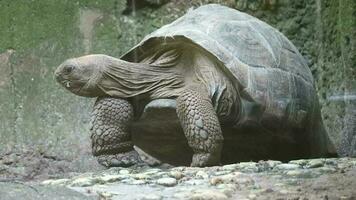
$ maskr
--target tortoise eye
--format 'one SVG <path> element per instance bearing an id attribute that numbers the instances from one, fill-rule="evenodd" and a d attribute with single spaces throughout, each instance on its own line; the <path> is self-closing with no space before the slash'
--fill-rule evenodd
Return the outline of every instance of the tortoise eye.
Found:
<path id="1" fill-rule="evenodd" d="M 68 65 L 64 67 L 63 71 L 67 74 L 71 73 L 73 71 L 74 67 L 75 66 L 70 65 Z"/>

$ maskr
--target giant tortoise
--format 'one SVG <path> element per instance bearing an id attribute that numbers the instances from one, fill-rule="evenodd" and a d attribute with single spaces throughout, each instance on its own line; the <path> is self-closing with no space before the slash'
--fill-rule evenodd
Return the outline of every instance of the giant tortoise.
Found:
<path id="1" fill-rule="evenodd" d="M 165 162 L 178 165 L 189 164 L 193 166 L 208 166 L 244 160 L 269 159 L 278 159 L 283 160 L 327 156 L 334 153 L 321 119 L 320 109 L 312 75 L 305 61 L 294 45 L 281 33 L 267 24 L 249 15 L 227 7 L 213 4 L 202 6 L 189 12 L 173 22 L 160 28 L 147 36 L 119 59 L 110 56 L 98 54 L 84 56 L 67 60 L 59 66 L 55 73 L 57 81 L 74 94 L 89 97 L 98 97 L 93 110 L 91 133 L 93 155 L 98 157 L 99 163 L 106 166 L 128 166 L 142 161 L 134 148 L 134 144 L 146 152 Z"/>

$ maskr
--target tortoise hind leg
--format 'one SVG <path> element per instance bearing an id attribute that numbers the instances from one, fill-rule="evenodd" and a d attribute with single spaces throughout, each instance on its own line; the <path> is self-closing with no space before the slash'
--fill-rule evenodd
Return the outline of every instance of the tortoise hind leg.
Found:
<path id="1" fill-rule="evenodd" d="M 219 165 L 223 141 L 223 137 L 219 122 L 211 101 L 206 91 L 195 88 L 190 88 L 183 91 L 181 95 L 177 99 L 177 114 L 180 121 L 189 145 L 193 150 L 194 154 L 192 160 L 191 166 L 196 166 L 201 167 L 206 166 Z"/>
<path id="2" fill-rule="evenodd" d="M 133 145 L 129 131 L 129 125 L 133 117 L 133 109 L 131 104 L 127 100 L 112 98 L 98 98 L 94 106 L 92 114 L 92 125 L 91 129 L 92 149 L 93 155 L 97 157 L 99 163 L 107 167 L 122 166 L 129 166 L 142 162 L 137 152 L 133 149 Z"/>

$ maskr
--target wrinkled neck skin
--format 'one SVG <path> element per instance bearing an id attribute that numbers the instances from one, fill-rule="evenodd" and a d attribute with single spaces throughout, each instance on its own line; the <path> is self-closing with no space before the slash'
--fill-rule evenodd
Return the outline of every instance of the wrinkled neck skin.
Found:
<path id="1" fill-rule="evenodd" d="M 104 61 L 104 65 L 99 69 L 100 76 L 94 76 L 93 81 L 98 89 L 105 95 L 118 98 L 125 98 L 125 99 L 134 97 L 141 98 L 157 99 L 158 98 L 171 98 L 177 96 L 176 89 L 182 88 L 183 82 L 183 78 L 175 67 L 164 67 L 141 63 L 133 63 L 125 61 L 109 56 L 105 56 Z M 90 85 L 90 80 L 88 84 Z"/>

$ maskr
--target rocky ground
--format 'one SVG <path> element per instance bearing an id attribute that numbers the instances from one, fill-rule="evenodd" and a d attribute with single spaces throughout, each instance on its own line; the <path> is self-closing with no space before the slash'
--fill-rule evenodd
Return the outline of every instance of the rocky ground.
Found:
<path id="1" fill-rule="evenodd" d="M 295 160 L 288 163 L 276 161 L 245 162 L 221 166 L 201 168 L 185 167 L 171 167 L 163 165 L 155 168 L 147 166 L 136 166 L 128 168 L 114 168 L 79 174 L 69 174 L 66 178 L 45 180 L 40 182 L 33 180 L 28 182 L 10 181 L 0 184 L 0 199 L 18 199 L 19 195 L 24 199 L 90 199 L 111 200 L 140 199 L 144 200 L 177 199 L 207 200 L 230 199 L 291 199 L 295 200 L 320 199 L 356 199 L 356 158 L 333 158 L 329 159 Z"/>

